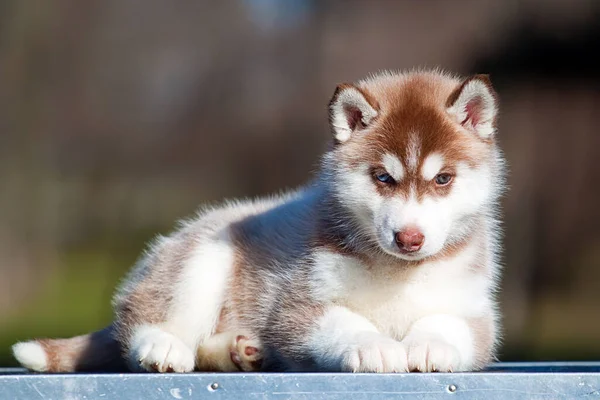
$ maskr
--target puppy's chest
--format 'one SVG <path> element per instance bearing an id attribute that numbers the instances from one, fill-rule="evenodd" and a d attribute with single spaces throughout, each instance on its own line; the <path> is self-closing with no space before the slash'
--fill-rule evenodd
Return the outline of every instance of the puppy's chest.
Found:
<path id="1" fill-rule="evenodd" d="M 376 325 L 381 331 L 394 336 L 403 337 L 412 323 L 418 319 L 428 314 L 448 312 L 454 307 L 449 303 L 455 303 L 457 294 L 452 288 L 435 279 L 428 277 L 420 277 L 420 279 L 393 280 L 377 279 L 365 280 L 360 284 L 350 286 L 345 294 L 341 294 L 339 301 L 354 311 L 364 316 Z"/>
<path id="2" fill-rule="evenodd" d="M 321 275 L 327 278 L 321 281 L 324 289 L 322 293 L 328 293 L 329 301 L 346 307 L 370 320 L 382 332 L 400 339 L 406 334 L 413 322 L 427 315 L 438 314 L 469 315 L 477 313 L 478 304 L 484 303 L 487 297 L 486 284 L 480 277 L 464 271 L 458 271 L 450 265 L 427 265 L 401 271 L 390 266 L 382 265 L 376 268 L 369 268 L 354 260 L 338 259 L 328 265 Z"/>

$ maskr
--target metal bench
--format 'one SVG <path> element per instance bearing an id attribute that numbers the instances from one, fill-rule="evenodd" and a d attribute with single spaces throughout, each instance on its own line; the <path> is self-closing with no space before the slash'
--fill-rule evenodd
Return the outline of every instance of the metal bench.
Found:
<path id="1" fill-rule="evenodd" d="M 233 374 L 213 373 L 176 374 L 62 374 L 58 375 L 32 374 L 22 369 L 0 369 L 0 399 L 70 399 L 101 400 L 203 399 L 337 399 L 341 400 L 370 399 L 480 399 L 488 400 L 501 399 L 587 399 L 600 398 L 600 362 L 553 363 L 496 363 L 486 371 L 474 373 L 431 374 L 349 374 L 295 373 L 289 374 L 237 373 Z"/>

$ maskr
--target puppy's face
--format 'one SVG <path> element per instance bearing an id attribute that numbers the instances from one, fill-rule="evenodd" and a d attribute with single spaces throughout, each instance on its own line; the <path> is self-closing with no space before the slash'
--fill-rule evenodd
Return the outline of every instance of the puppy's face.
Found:
<path id="1" fill-rule="evenodd" d="M 493 137 L 496 113 L 496 98 L 486 77 L 476 76 L 461 83 L 438 74 L 416 74 L 399 77 L 384 76 L 354 85 L 339 85 L 330 105 L 332 126 L 337 143 L 333 151 L 327 156 L 325 165 L 329 172 L 339 201 L 354 214 L 362 230 L 370 235 L 385 252 L 406 260 L 414 261 L 433 256 L 446 247 L 461 241 L 469 234 L 474 215 L 480 213 L 493 196 L 497 170 Z"/>

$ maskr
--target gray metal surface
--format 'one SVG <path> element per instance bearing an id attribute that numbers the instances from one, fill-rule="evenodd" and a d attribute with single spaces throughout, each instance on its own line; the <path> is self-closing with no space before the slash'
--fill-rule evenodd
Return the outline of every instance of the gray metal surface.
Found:
<path id="1" fill-rule="evenodd" d="M 431 374 L 290 374 L 211 374 L 207 373 L 185 374 L 69 374 L 57 375 L 29 374 L 20 369 L 0 370 L 0 399 L 117 399 L 121 400 L 188 399 L 335 399 L 343 400 L 370 399 L 553 399 L 600 398 L 600 363 L 500 363 L 491 367 L 489 371 L 477 373 Z"/>

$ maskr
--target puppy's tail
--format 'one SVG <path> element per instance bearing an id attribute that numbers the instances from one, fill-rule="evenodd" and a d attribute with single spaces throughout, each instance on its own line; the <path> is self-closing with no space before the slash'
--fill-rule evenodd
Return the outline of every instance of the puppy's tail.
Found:
<path id="1" fill-rule="evenodd" d="M 31 370 L 39 372 L 91 372 L 95 371 L 112 372 L 119 372 L 127 370 L 121 354 L 121 347 L 114 337 L 114 329 L 112 325 L 99 331 L 66 339 L 41 339 L 25 342 L 21 342 L 13 345 L 12 349 L 14 356 L 21 365 Z"/>

